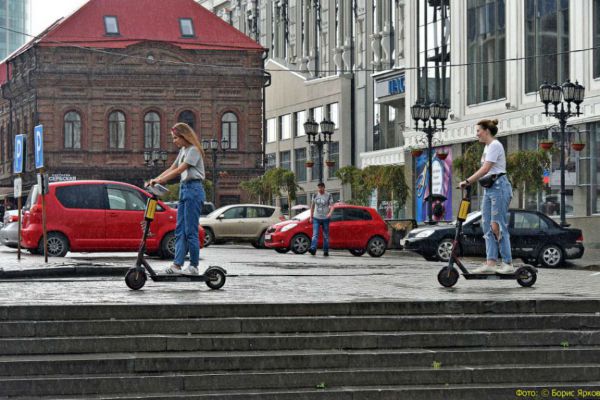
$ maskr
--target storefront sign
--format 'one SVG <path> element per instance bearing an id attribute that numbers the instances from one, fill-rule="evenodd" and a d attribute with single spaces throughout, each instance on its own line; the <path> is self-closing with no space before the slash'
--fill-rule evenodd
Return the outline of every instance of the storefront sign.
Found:
<path id="1" fill-rule="evenodd" d="M 376 82 L 375 94 L 377 98 L 396 95 L 405 93 L 405 77 L 404 73 L 403 73 L 391 78 L 381 81 Z"/>
<path id="2" fill-rule="evenodd" d="M 70 181 L 74 181 L 78 179 L 76 177 L 69 174 L 53 174 L 49 176 L 49 182 L 55 182 Z"/>

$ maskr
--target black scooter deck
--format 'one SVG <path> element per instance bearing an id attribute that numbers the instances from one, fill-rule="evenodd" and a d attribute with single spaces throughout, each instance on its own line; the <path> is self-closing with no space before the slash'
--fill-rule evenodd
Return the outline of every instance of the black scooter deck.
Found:
<path id="1" fill-rule="evenodd" d="M 208 281 L 208 277 L 204 275 L 196 275 L 174 274 L 155 274 L 157 275 L 152 275 L 148 276 L 154 281 L 159 282 L 182 282 L 193 281 L 204 282 Z"/>
<path id="2" fill-rule="evenodd" d="M 497 273 L 491 274 L 474 274 L 468 273 L 470 274 L 463 274 L 463 277 L 468 280 L 483 280 L 481 279 L 488 280 L 514 280 L 518 278 L 517 274 L 516 273 L 512 274 L 501 274 Z"/>

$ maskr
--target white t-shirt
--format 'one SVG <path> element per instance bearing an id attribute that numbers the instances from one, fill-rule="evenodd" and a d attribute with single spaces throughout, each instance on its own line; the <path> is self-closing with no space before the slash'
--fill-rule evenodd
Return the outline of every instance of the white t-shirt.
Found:
<path id="1" fill-rule="evenodd" d="M 191 146 L 181 148 L 177 157 L 173 164 L 176 168 L 184 162 L 188 164 L 188 168 L 181 173 L 181 182 L 197 179 L 204 180 L 205 176 L 204 161 L 199 151 L 195 146 L 191 145 Z"/>
<path id="2" fill-rule="evenodd" d="M 506 158 L 504 149 L 502 145 L 498 140 L 494 140 L 489 144 L 485 146 L 481 160 L 482 165 L 487 161 L 493 163 L 493 164 L 490 170 L 485 176 L 503 173 L 506 173 Z"/>

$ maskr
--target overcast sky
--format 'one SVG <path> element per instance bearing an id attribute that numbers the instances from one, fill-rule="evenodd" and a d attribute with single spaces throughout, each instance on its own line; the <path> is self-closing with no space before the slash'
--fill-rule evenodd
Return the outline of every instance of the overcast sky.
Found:
<path id="1" fill-rule="evenodd" d="M 59 18 L 70 14 L 82 5 L 88 1 L 86 0 L 32 0 L 32 34 L 36 35 Z"/>

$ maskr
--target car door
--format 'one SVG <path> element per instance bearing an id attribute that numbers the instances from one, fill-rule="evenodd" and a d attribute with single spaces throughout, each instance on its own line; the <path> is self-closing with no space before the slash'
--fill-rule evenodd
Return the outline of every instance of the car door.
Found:
<path id="1" fill-rule="evenodd" d="M 64 209 L 56 213 L 60 220 L 54 222 L 53 215 L 48 215 L 48 228 L 58 230 L 66 233 L 70 242 L 72 249 L 79 250 L 87 250 L 91 251 L 105 248 L 105 220 L 106 216 L 105 201 L 105 197 L 103 184 L 76 184 L 57 187 L 55 193 L 58 201 Z"/>
<path id="2" fill-rule="evenodd" d="M 342 242 L 338 244 L 340 247 L 354 249 L 365 248 L 369 239 L 372 229 L 369 229 L 369 224 L 372 223 L 372 217 L 368 212 L 368 211 L 361 208 L 348 207 L 344 209 L 343 215 L 343 233 L 340 238 Z"/>
<path id="3" fill-rule="evenodd" d="M 234 206 L 224 211 L 218 218 L 219 222 L 215 225 L 217 237 L 228 238 L 236 238 L 243 237 L 242 233 L 246 229 L 244 226 L 245 222 L 246 206 Z"/>
<path id="4" fill-rule="evenodd" d="M 511 232 L 511 247 L 513 251 L 513 257 L 535 257 L 539 249 L 544 242 L 547 235 L 548 225 L 537 213 L 528 211 L 516 210 L 513 214 L 513 224 Z"/>
<path id="5" fill-rule="evenodd" d="M 124 185 L 112 184 L 107 184 L 106 188 L 108 207 L 106 221 L 106 241 L 111 248 L 120 249 L 135 249 L 139 246 L 142 236 L 142 222 L 144 219 L 144 212 L 146 201 L 145 196 L 137 190 Z M 150 241 L 154 238 L 156 230 L 151 224 L 151 230 L 149 234 Z"/>
<path id="6" fill-rule="evenodd" d="M 482 222 L 481 215 L 468 222 L 463 227 L 463 234 L 461 238 L 461 244 L 463 252 L 463 255 L 485 256 L 486 251 L 485 242 L 483 235 Z"/>
<path id="7" fill-rule="evenodd" d="M 343 224 L 343 213 L 344 207 L 337 207 L 333 209 L 331 215 L 329 229 L 329 244 L 330 248 L 339 248 L 340 243 L 343 243 L 345 235 Z M 319 235 L 319 243 L 322 243 L 322 235 Z"/>
<path id="8" fill-rule="evenodd" d="M 266 229 L 270 225 L 269 220 L 267 216 L 271 214 L 273 210 L 271 208 L 270 210 L 264 207 L 252 206 L 246 206 L 246 216 L 243 227 L 243 233 L 245 237 L 250 238 L 258 238 L 264 229 Z"/>

